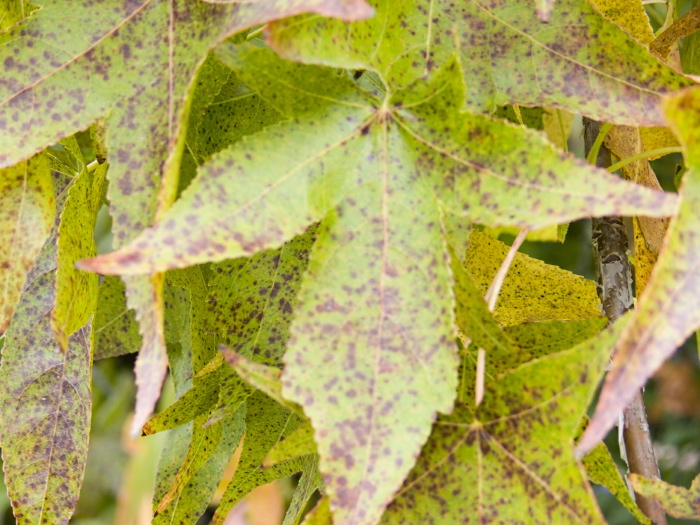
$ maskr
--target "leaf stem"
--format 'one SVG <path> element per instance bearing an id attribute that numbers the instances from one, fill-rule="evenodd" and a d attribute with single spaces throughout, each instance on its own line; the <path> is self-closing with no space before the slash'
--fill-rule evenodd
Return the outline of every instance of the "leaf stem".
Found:
<path id="1" fill-rule="evenodd" d="M 246 38 L 246 41 L 249 41 L 257 37 L 264 31 L 267 26 L 266 24 L 249 33 Z"/>
<path id="2" fill-rule="evenodd" d="M 591 164 L 596 165 L 596 160 L 598 157 L 599 152 L 605 138 L 613 125 L 609 123 L 606 123 L 599 127 L 599 131 L 593 143 L 587 156 L 587 161 Z M 586 120 L 584 116 L 584 118 L 584 123 Z"/>
<path id="3" fill-rule="evenodd" d="M 606 169 L 611 172 L 615 172 L 621 168 L 639 160 L 654 156 L 661 156 L 673 153 L 682 153 L 682 147 L 665 147 L 641 152 L 630 157 L 625 158 L 610 166 Z"/>
<path id="4" fill-rule="evenodd" d="M 518 233 L 501 265 L 493 279 L 485 295 L 485 299 L 488 305 L 489 311 L 494 311 L 498 296 L 510 267 L 520 247 L 526 238 L 530 230 L 529 228 L 525 227 Z M 486 355 L 483 349 L 479 347 L 477 355 L 476 377 L 475 388 L 475 406 L 478 407 L 483 399 L 484 394 L 485 368 Z"/>
<path id="5" fill-rule="evenodd" d="M 634 301 L 632 290 L 632 268 L 626 253 L 628 246 L 626 230 L 621 217 L 605 217 L 592 219 L 592 240 L 597 279 L 597 291 L 603 305 L 603 309 L 611 324 L 633 307 Z M 645 409 L 642 390 L 636 392 L 634 400 L 623 412 L 622 432 L 629 471 L 651 478 L 659 479 L 659 472 L 655 457 Z M 584 141 L 588 159 L 592 157 L 598 167 L 607 168 L 611 165 L 610 151 L 604 146 L 594 153 L 593 148 L 602 134 L 602 127 L 599 122 L 584 118 Z M 667 521 L 663 509 L 656 500 L 636 494 L 636 500 L 639 507 L 652 521 L 656 525 L 666 525 Z"/>

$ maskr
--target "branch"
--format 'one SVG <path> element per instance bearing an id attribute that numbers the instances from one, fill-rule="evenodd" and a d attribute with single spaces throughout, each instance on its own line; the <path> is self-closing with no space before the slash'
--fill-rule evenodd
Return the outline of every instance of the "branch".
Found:
<path id="1" fill-rule="evenodd" d="M 605 217 L 592 220 L 593 236 L 593 248 L 597 278 L 597 291 L 602 302 L 604 311 L 610 322 L 614 322 L 633 306 L 632 281 L 632 271 L 627 254 L 628 243 L 624 225 L 619 217 Z M 642 391 L 639 391 L 632 402 L 623 412 L 623 437 L 629 471 L 651 478 L 659 479 L 659 472 L 654 453 L 645 410 Z M 657 525 L 667 524 L 665 513 L 657 501 L 637 494 L 636 499 L 639 508 Z M 584 139 L 587 155 L 595 143 L 600 131 L 600 123 L 584 117 Z M 596 165 L 604 169 L 611 165 L 610 151 L 603 145 L 597 153 Z"/>

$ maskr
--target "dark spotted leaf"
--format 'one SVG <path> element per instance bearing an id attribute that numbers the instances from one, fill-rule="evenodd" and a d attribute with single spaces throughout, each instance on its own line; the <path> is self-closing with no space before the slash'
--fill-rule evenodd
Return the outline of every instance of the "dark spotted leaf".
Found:
<path id="1" fill-rule="evenodd" d="M 459 404 L 452 415 L 439 418 L 416 466 L 384 516 L 383 523 L 483 523 L 488 521 L 517 522 L 524 520 L 534 523 L 604 523 L 581 466 L 573 456 L 573 440 L 591 397 L 609 359 L 609 353 L 622 328 L 622 323 L 612 330 L 570 349 L 548 355 L 522 365 L 497 377 L 487 385 L 484 400 L 476 411 L 467 405 Z"/>
<path id="2" fill-rule="evenodd" d="M 90 179 L 85 171 L 72 184 L 70 179 L 61 175 L 54 176 L 57 211 L 54 228 L 30 273 L 15 314 L 5 336 L 0 371 L 0 443 L 2 447 L 5 478 L 17 523 L 67 523 L 75 508 L 87 458 L 91 413 L 91 373 L 92 353 L 91 312 L 86 312 L 86 324 L 73 331 L 63 347 L 55 340 L 51 320 L 56 305 L 64 301 L 66 295 L 76 301 L 88 301 L 95 307 L 97 288 L 89 290 L 96 297 L 75 297 L 74 294 L 87 292 L 56 284 L 63 264 L 73 265 L 76 259 L 89 252 L 76 249 L 61 256 L 61 244 L 79 247 L 79 242 L 70 235 L 83 233 L 73 225 L 62 222 L 61 216 L 81 215 L 84 211 L 71 209 L 88 207 L 92 197 L 82 183 Z"/>
<path id="3" fill-rule="evenodd" d="M 322 468 L 337 521 L 375 522 L 408 471 L 426 438 L 436 411 L 449 412 L 455 395 L 457 363 L 454 346 L 452 284 L 443 238 L 442 208 L 460 218 L 495 225 L 544 226 L 585 216 L 609 213 L 663 215 L 674 211 L 675 198 L 627 183 L 554 151 L 542 136 L 533 131 L 461 112 L 463 87 L 458 63 L 450 62 L 427 83 L 421 81 L 380 101 L 338 72 L 285 62 L 266 50 L 249 46 L 224 46 L 217 55 L 290 121 L 266 129 L 217 154 L 200 169 L 200 175 L 156 226 L 122 249 L 82 263 L 83 268 L 106 273 L 138 274 L 244 255 L 276 246 L 323 218 L 302 286 L 285 361 L 284 396 L 304 407 L 316 429 Z"/>
<path id="4" fill-rule="evenodd" d="M 586 470 L 586 474 L 591 482 L 603 486 L 609 490 L 641 524 L 651 525 L 651 520 L 645 515 L 641 511 L 632 498 L 630 492 L 605 444 L 600 443 L 583 458 L 582 462 Z"/>
<path id="5" fill-rule="evenodd" d="M 54 221 L 55 207 L 54 191 L 46 154 L 41 153 L 26 161 L 21 162 L 13 167 L 0 170 L 0 244 L 3 248 L 0 253 L 0 333 L 4 333 L 9 324 L 26 279 L 27 274 L 48 236 Z"/>
<path id="6" fill-rule="evenodd" d="M 617 346 L 616 355 L 601 392 L 595 413 L 578 446 L 581 452 L 587 451 L 600 441 L 617 421 L 618 416 L 634 395 L 667 358 L 700 326 L 700 235 L 697 209 L 700 203 L 700 90 L 694 88 L 668 100 L 666 110 L 671 124 L 681 141 L 688 170 L 685 174 L 680 192 L 680 205 L 677 215 L 671 219 L 662 250 L 651 277 L 638 303 L 632 320 Z"/>
<path id="7" fill-rule="evenodd" d="M 398 3 L 387 0 L 372 0 L 377 15 L 363 22 L 349 24 L 308 15 L 271 24 L 270 45 L 286 58 L 312 63 L 375 71 L 390 85 L 401 87 L 445 64 L 457 47 L 465 65 L 466 108 L 474 112 L 492 112 L 498 105 L 513 104 L 559 108 L 581 113 L 603 121 L 634 125 L 664 124 L 660 103 L 662 95 L 692 83 L 662 64 L 628 34 L 606 19 L 589 3 L 576 0 L 557 0 L 548 22 L 538 20 L 531 0 L 498 0 L 453 2 L 449 0 L 415 0 Z"/>
<path id="8" fill-rule="evenodd" d="M 243 443 L 243 450 L 235 474 L 227 486 L 213 520 L 214 525 L 222 525 L 228 513 L 239 500 L 256 487 L 301 471 L 304 466 L 303 458 L 298 458 L 266 469 L 262 469 L 262 461 L 269 451 L 279 440 L 295 430 L 301 422 L 300 418 L 261 392 L 256 392 L 248 400 L 246 410 L 246 431 Z"/>
<path id="9" fill-rule="evenodd" d="M 318 489 L 322 487 L 323 483 L 321 474 L 318 468 L 318 457 L 315 453 L 304 457 L 302 467 L 302 474 L 299 480 L 291 501 L 284 518 L 282 525 L 297 525 L 301 520 L 304 511 L 314 492 Z"/>
<path id="10" fill-rule="evenodd" d="M 95 360 L 99 359 L 127 354 L 135 352 L 140 348 L 141 342 L 135 317 L 134 312 L 127 307 L 125 293 L 125 286 L 119 277 L 107 276 L 100 286 L 98 295 L 96 312 L 93 324 L 95 343 Z"/>
<path id="11" fill-rule="evenodd" d="M 700 475 L 694 479 L 689 489 L 672 485 L 657 479 L 650 479 L 634 474 L 630 474 L 630 481 L 636 492 L 647 497 L 655 498 L 660 502 L 665 512 L 676 518 L 691 520 L 700 520 Z"/>

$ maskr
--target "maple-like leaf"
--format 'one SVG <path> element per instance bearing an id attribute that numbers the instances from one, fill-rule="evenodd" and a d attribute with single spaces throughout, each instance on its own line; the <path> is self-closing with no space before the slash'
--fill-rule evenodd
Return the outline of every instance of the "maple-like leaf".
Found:
<path id="1" fill-rule="evenodd" d="M 697 210 L 700 205 L 700 89 L 690 89 L 666 102 L 666 111 L 671 125 L 676 131 L 681 141 L 688 170 L 683 179 L 678 212 L 671 220 L 661 253 L 648 283 L 638 303 L 632 320 L 617 346 L 616 355 L 601 392 L 595 414 L 578 446 L 581 452 L 587 451 L 599 441 L 616 422 L 620 413 L 646 381 L 686 338 L 700 327 L 700 272 L 700 236 Z"/>
<path id="2" fill-rule="evenodd" d="M 56 214 L 53 230 L 30 272 L 16 311 L 5 337 L 0 368 L 0 443 L 2 447 L 5 479 L 18 523 L 66 523 L 75 509 L 87 458 L 91 413 L 92 328 L 90 311 L 73 312 L 66 317 L 69 326 L 74 327 L 66 336 L 63 346 L 55 339 L 52 318 L 56 308 L 71 301 L 96 304 L 97 287 L 75 289 L 60 282 L 63 265 L 68 265 L 68 275 L 76 259 L 95 251 L 91 235 L 86 240 L 82 229 L 94 226 L 96 210 L 89 205 L 102 196 L 101 183 L 93 184 L 95 177 L 104 177 L 104 169 L 98 169 L 101 173 L 92 174 L 84 171 L 74 180 L 62 175 L 55 175 Z M 83 217 L 84 224 L 70 223 L 61 218 L 77 216 Z M 76 319 L 83 319 L 83 326 L 74 326 Z"/>
<path id="3" fill-rule="evenodd" d="M 693 83 L 661 63 L 628 34 L 604 18 L 589 3 L 576 0 L 556 0 L 549 22 L 539 21 L 530 0 L 469 0 L 458 3 L 447 0 L 372 0 L 377 15 L 367 21 L 349 24 L 307 16 L 271 23 L 269 44 L 285 57 L 304 62 L 375 71 L 389 84 L 405 86 L 415 79 L 444 64 L 457 47 L 465 65 L 466 108 L 475 112 L 492 112 L 497 105 L 518 104 L 566 109 L 603 121 L 634 125 L 656 125 L 664 123 L 660 105 L 662 95 Z"/>
<path id="4" fill-rule="evenodd" d="M 231 34 L 273 19 L 306 12 L 357 19 L 371 15 L 371 10 L 362 0 L 289 2 L 282 0 L 212 6 L 196 0 L 139 0 L 127 3 L 112 0 L 96 9 L 89 3 L 73 6 L 70 19 L 65 17 L 63 1 L 43 0 L 35 13 L 21 24 L 8 30 L 0 47 L 0 60 L 5 70 L 0 86 L 0 167 L 12 165 L 57 140 L 84 128 L 108 114 L 106 144 L 112 166 L 108 191 L 115 246 L 119 247 L 152 223 L 157 213 L 164 211 L 175 196 L 178 185 L 177 179 L 185 138 L 182 123 L 186 119 L 191 80 L 210 49 Z M 162 276 L 125 278 L 127 303 L 136 313 L 143 345 L 134 369 L 138 388 L 132 434 L 137 434 L 155 405 L 168 366 L 163 335 Z"/>
<path id="5" fill-rule="evenodd" d="M 50 232 L 54 221 L 55 201 L 51 175 L 46 155 L 42 153 L 28 160 L 11 167 L 0 170 L 0 245 L 4 247 L 0 256 L 0 333 L 4 333 L 11 319 L 28 273 Z"/>
<path id="6" fill-rule="evenodd" d="M 483 523 L 491 521 L 515 523 L 525 520 L 532 523 L 604 523 L 582 469 L 573 456 L 573 439 L 608 359 L 609 352 L 621 330 L 619 326 L 573 348 L 535 359 L 497 377 L 487 385 L 484 400 L 475 413 L 467 405 L 459 404 L 452 415 L 439 418 L 416 466 L 384 516 L 383 523 Z"/>
<path id="7" fill-rule="evenodd" d="M 276 246 L 322 219 L 299 297 L 286 360 L 284 396 L 302 405 L 317 431 L 321 467 L 338 522 L 375 523 L 413 463 L 437 411 L 450 411 L 455 393 L 457 362 L 453 342 L 451 279 L 443 239 L 442 208 L 459 218 L 495 225 L 544 226 L 585 216 L 615 213 L 662 216 L 673 211 L 676 198 L 629 184 L 557 152 L 536 132 L 460 112 L 464 91 L 459 64 L 451 61 L 427 83 L 420 81 L 379 101 L 337 71 L 285 62 L 264 48 L 228 46 L 217 54 L 249 86 L 291 120 L 246 138 L 200 167 L 198 177 L 158 224 L 123 249 L 82 263 L 82 268 L 105 273 L 136 274 L 237 257 Z M 406 412 L 412 413 L 411 422 L 401 419 Z M 320 388 L 330 393 L 319 398 Z"/>

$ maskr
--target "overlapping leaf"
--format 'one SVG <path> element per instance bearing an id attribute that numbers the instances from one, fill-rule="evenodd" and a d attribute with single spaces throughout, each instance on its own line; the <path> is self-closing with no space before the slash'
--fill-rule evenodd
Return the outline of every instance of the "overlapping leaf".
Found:
<path id="1" fill-rule="evenodd" d="M 98 287 L 73 288 L 60 282 L 63 265 L 68 265 L 69 274 L 76 259 L 95 251 L 93 238 L 75 238 L 83 235 L 82 228 L 91 229 L 94 224 L 96 209 L 90 205 L 100 199 L 103 191 L 97 177 L 104 179 L 104 168 L 94 174 L 84 171 L 74 180 L 57 174 L 54 181 L 58 210 L 53 231 L 30 273 L 16 312 L 6 334 L 0 369 L 0 442 L 3 452 L 5 479 L 18 523 L 66 523 L 75 509 L 87 457 L 91 412 L 92 311 L 88 308 L 68 313 L 66 325 L 72 327 L 62 347 L 53 335 L 52 318 L 57 306 L 73 300 L 77 305 L 84 301 L 94 309 Z M 61 217 L 82 216 L 83 224 L 70 223 Z M 76 326 L 78 318 L 84 325 Z"/>
<path id="2" fill-rule="evenodd" d="M 94 322 L 93 321 L 95 344 L 95 359 L 99 359 L 121 355 L 138 351 L 141 344 L 138 328 L 133 311 L 128 309 L 125 296 L 125 287 L 120 278 L 108 275 L 100 285 Z"/>
<path id="3" fill-rule="evenodd" d="M 660 107 L 661 95 L 691 83 L 663 65 L 628 34 L 604 18 L 587 2 L 572 0 L 557 1 L 548 23 L 539 21 L 533 9 L 532 0 L 471 0 L 455 4 L 448 0 L 408 0 L 401 2 L 374 0 L 376 16 L 364 22 L 349 24 L 307 16 L 271 24 L 271 45 L 287 58 L 314 63 L 375 71 L 390 84 L 405 86 L 415 79 L 444 64 L 457 46 L 467 68 L 464 72 L 467 96 L 466 107 L 473 112 L 490 112 L 498 105 L 509 104 L 540 105 L 580 112 L 599 120 L 625 124 L 648 125 L 664 123 Z"/>
<path id="4" fill-rule="evenodd" d="M 13 167 L 0 170 L 0 245 L 4 247 L 0 255 L 0 333 L 3 333 L 9 324 L 30 268 L 49 234 L 54 220 L 55 204 L 54 192 L 46 155 L 42 153 L 29 160 L 21 162 Z"/>
<path id="5" fill-rule="evenodd" d="M 662 252 L 647 286 L 638 304 L 632 321 L 619 342 L 615 359 L 602 389 L 595 414 L 579 445 L 580 451 L 586 451 L 602 439 L 616 421 L 619 414 L 645 382 L 688 336 L 700 327 L 700 272 L 700 238 L 698 232 L 698 208 L 700 201 L 700 90 L 693 89 L 669 100 L 666 105 L 667 114 L 683 145 L 685 160 L 690 170 L 684 175 L 679 212 L 671 221 Z"/>
<path id="6" fill-rule="evenodd" d="M 668 484 L 660 480 L 645 478 L 635 474 L 630 475 L 630 481 L 633 486 L 635 491 L 644 496 L 657 499 L 661 504 L 665 512 L 672 516 L 680 519 L 695 520 L 700 520 L 700 476 L 697 476 L 693 481 L 689 489 Z"/>
<path id="7" fill-rule="evenodd" d="M 303 405 L 318 432 L 321 469 L 339 522 L 374 523 L 409 469 L 428 433 L 435 411 L 450 411 L 456 384 L 456 361 L 453 346 L 451 280 L 444 248 L 441 204 L 455 216 L 494 225 L 544 226 L 585 216 L 610 213 L 662 215 L 672 212 L 675 198 L 634 186 L 554 152 L 544 138 L 532 131 L 461 113 L 463 88 L 459 66 L 453 61 L 431 79 L 378 100 L 335 71 L 287 63 L 262 48 L 228 46 L 218 56 L 235 68 L 238 76 L 291 120 L 248 137 L 200 168 L 200 175 L 156 226 L 119 251 L 83 263 L 83 267 L 100 272 L 138 274 L 249 254 L 276 245 L 323 219 L 300 294 L 285 371 L 285 396 Z M 401 421 L 407 410 L 413 414 L 411 421 Z"/>
<path id="8" fill-rule="evenodd" d="M 560 319 L 584 319 L 601 316 L 600 302 L 596 292 L 595 282 L 530 257 L 518 252 L 503 284 L 493 317 L 504 327 L 522 323 Z M 508 251 L 508 246 L 478 231 L 471 233 L 470 242 L 465 261 L 465 266 L 482 294 L 486 292 Z"/>
<path id="9" fill-rule="evenodd" d="M 604 523 L 582 469 L 573 457 L 573 438 L 608 359 L 609 352 L 619 334 L 619 327 L 572 349 L 548 355 L 525 364 L 497 378 L 487 386 L 484 400 L 475 413 L 461 403 L 452 415 L 439 418 L 413 472 L 384 516 L 383 523 L 483 523 L 487 521 L 549 523 Z"/>

